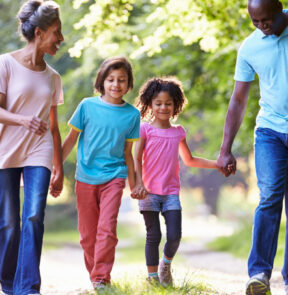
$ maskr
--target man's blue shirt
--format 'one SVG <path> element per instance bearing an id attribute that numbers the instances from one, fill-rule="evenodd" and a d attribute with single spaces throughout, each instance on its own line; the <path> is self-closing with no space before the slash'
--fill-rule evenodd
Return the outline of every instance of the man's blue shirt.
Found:
<path id="1" fill-rule="evenodd" d="M 255 73 L 259 76 L 260 94 L 260 110 L 257 117 L 256 123 L 256 127 L 260 127 L 269 128 L 282 133 L 288 133 L 288 28 L 287 26 L 280 36 L 272 35 L 267 36 L 257 29 L 243 42 L 238 52 L 235 74 L 234 79 L 237 81 L 247 82 L 254 81 Z M 283 11 L 287 13 L 288 9 Z"/>
<path id="2" fill-rule="evenodd" d="M 139 139 L 140 119 L 140 112 L 134 107 L 126 102 L 121 105 L 109 104 L 102 100 L 101 97 L 91 97 L 82 100 L 72 116 L 68 124 L 74 129 L 80 133 L 77 152 L 76 179 L 82 182 L 90 184 L 102 184 L 116 178 L 127 178 L 128 170 L 124 156 L 124 149 L 126 141 L 134 141 Z"/>

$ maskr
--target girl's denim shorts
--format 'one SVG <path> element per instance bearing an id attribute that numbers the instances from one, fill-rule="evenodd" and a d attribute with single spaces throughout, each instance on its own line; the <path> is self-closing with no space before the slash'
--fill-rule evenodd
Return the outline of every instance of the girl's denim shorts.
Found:
<path id="1" fill-rule="evenodd" d="M 178 195 L 166 195 L 148 194 L 145 199 L 141 200 L 139 200 L 139 208 L 140 212 L 145 211 L 155 211 L 163 213 L 164 212 L 170 210 L 182 210 L 180 200 Z"/>

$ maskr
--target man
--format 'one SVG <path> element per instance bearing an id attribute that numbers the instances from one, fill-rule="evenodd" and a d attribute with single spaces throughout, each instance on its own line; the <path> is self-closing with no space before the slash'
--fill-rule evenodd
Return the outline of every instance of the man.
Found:
<path id="1" fill-rule="evenodd" d="M 284 195 L 285 186 L 288 182 L 288 26 L 288 11 L 283 11 L 282 4 L 277 0 L 248 0 L 248 11 L 251 19 L 256 29 L 244 42 L 239 50 L 234 78 L 236 82 L 227 113 L 222 144 L 217 164 L 225 176 L 236 173 L 236 161 L 231 151 L 232 145 L 242 121 L 244 115 L 248 97 L 250 84 L 254 80 L 255 72 L 259 77 L 261 97 L 259 103 L 261 107 L 256 120 L 255 139 L 255 161 L 258 187 L 260 191 L 260 202 L 255 212 L 251 251 L 248 262 L 249 279 L 246 289 L 246 294 L 263 295 L 270 294 L 269 280 L 271 276 L 276 249 Z M 286 233 L 285 258 L 282 273 L 285 284 L 285 290 L 288 295 L 288 236 Z M 286 213 L 288 215 L 288 201 L 285 197 Z M 228 169 L 228 165 L 233 166 L 232 171 Z"/>

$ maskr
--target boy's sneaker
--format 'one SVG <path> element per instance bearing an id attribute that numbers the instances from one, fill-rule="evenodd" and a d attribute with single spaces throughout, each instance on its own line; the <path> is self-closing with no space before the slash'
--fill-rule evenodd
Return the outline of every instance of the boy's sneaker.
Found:
<path id="1" fill-rule="evenodd" d="M 101 281 L 97 282 L 93 282 L 92 284 L 94 289 L 97 290 L 104 289 L 106 286 L 106 284 Z"/>
<path id="2" fill-rule="evenodd" d="M 173 281 L 173 280 L 171 272 L 171 263 L 165 263 L 162 259 L 159 265 L 159 277 L 161 285 L 165 286 L 172 285 Z"/>
<path id="3" fill-rule="evenodd" d="M 288 285 L 286 285 L 284 286 L 285 290 L 285 294 L 288 295 Z"/>
<path id="4" fill-rule="evenodd" d="M 148 282 L 151 284 L 155 284 L 156 285 L 160 283 L 159 278 L 158 276 L 149 276 L 151 277 L 147 277 L 146 281 L 147 279 L 147 283 Z"/>
<path id="5" fill-rule="evenodd" d="M 251 277 L 248 282 L 246 286 L 246 295 L 271 295 L 269 280 L 268 276 L 264 273 L 260 273 Z"/>

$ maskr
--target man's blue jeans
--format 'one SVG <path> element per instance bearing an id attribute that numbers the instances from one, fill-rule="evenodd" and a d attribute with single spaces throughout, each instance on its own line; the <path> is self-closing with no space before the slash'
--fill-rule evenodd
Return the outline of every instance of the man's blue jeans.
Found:
<path id="1" fill-rule="evenodd" d="M 39 292 L 41 281 L 39 268 L 44 228 L 44 214 L 51 173 L 50 170 L 44 167 L 34 167 L 29 166 L 22 168 L 16 168 L 0 169 L 0 282 L 5 293 L 13 295 L 25 295 Z M 22 212 L 22 227 L 20 231 L 20 183 L 21 173 L 23 173 L 24 189 L 24 200 Z"/>
<path id="2" fill-rule="evenodd" d="M 288 134 L 280 133 L 267 128 L 258 128 L 255 133 L 255 162 L 257 178 L 257 182 L 260 192 L 260 201 L 258 206 L 255 211 L 251 250 L 248 262 L 248 269 L 250 277 L 263 271 L 270 279 L 277 247 L 277 243 L 282 211 L 284 194 L 285 196 L 286 217 L 288 212 L 287 192 L 288 162 Z M 284 264 L 282 273 L 286 285 L 288 283 L 288 236 L 286 231 L 285 253 Z"/>

